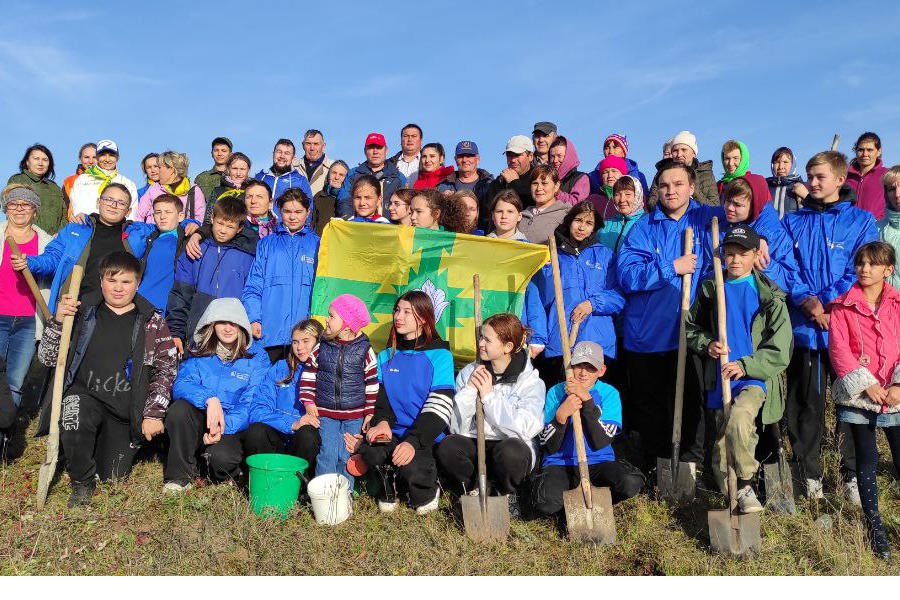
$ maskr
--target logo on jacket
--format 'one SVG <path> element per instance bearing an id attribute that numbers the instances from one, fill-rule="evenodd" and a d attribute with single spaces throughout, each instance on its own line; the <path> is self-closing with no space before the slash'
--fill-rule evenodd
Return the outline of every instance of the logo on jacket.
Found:
<path id="1" fill-rule="evenodd" d="M 250 375 L 239 371 L 233 370 L 230 372 L 230 376 L 238 379 L 243 381 L 247 381 L 250 379 Z"/>

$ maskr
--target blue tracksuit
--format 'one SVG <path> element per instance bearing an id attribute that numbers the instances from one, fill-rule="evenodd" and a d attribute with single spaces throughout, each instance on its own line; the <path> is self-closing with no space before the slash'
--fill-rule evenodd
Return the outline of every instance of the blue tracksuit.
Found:
<path id="1" fill-rule="evenodd" d="M 308 179 L 296 169 L 292 169 L 283 175 L 275 175 L 270 168 L 261 171 L 256 174 L 255 179 L 262 181 L 268 185 L 272 191 L 273 211 L 280 219 L 280 212 L 275 201 L 287 190 L 293 188 L 299 188 L 306 194 L 310 201 L 309 212 L 311 216 L 313 212 L 313 194 Z"/>
<path id="2" fill-rule="evenodd" d="M 601 424 L 612 436 L 622 430 L 622 412 L 619 392 L 612 386 L 598 380 L 590 390 L 590 394 L 596 405 L 600 408 Z M 568 426 L 564 435 L 562 447 L 557 452 L 545 455 L 542 462 L 542 466 L 560 465 L 565 466 L 577 466 L 578 462 L 574 437 L 574 427 Z M 561 383 L 552 387 L 547 393 L 544 409 L 544 421 L 547 425 L 553 421 L 559 407 L 566 398 L 565 383 Z M 594 450 L 585 435 L 585 448 L 588 465 L 616 460 L 612 443 L 598 450 Z M 570 418 L 567 424 L 572 423 Z"/>
<path id="3" fill-rule="evenodd" d="M 305 414 L 305 410 L 298 398 L 298 385 L 303 369 L 303 363 L 298 366 L 291 381 L 284 383 L 280 382 L 287 377 L 289 370 L 286 360 L 281 359 L 270 367 L 256 389 L 253 398 L 249 411 L 249 423 L 263 423 L 275 429 L 285 435 L 293 435 L 292 425 Z"/>

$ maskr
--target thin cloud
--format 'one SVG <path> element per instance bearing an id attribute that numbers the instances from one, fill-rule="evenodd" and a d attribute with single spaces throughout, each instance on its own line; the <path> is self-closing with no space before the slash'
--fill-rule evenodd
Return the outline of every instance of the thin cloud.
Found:
<path id="1" fill-rule="evenodd" d="M 410 84 L 411 80 L 408 75 L 394 74 L 367 79 L 349 86 L 338 89 L 338 95 L 348 97 L 375 97 L 397 92 L 399 88 Z"/>

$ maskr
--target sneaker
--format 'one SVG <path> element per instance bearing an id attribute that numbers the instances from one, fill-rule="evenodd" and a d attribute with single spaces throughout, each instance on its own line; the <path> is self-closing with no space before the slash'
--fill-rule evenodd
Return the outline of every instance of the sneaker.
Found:
<path id="1" fill-rule="evenodd" d="M 400 503 L 397 501 L 377 500 L 377 504 L 380 512 L 385 513 L 393 513 Z"/>
<path id="2" fill-rule="evenodd" d="M 520 501 L 517 493 L 514 492 L 507 495 L 510 517 L 515 518 L 521 518 L 522 513 Z"/>
<path id="3" fill-rule="evenodd" d="M 192 488 L 192 484 L 190 482 L 183 485 L 173 481 L 169 481 L 164 484 L 163 489 L 163 495 L 174 495 L 181 494 Z"/>
<path id="4" fill-rule="evenodd" d="M 843 483 L 843 494 L 846 501 L 854 506 L 861 507 L 861 501 L 858 486 L 857 479 L 854 475 L 854 477 Z"/>
<path id="5" fill-rule="evenodd" d="M 417 507 L 415 511 L 417 515 L 425 515 L 439 508 L 440 492 L 440 488 L 437 488 L 435 496 L 433 500 L 424 505 Z"/>
<path id="6" fill-rule="evenodd" d="M 821 479 L 807 478 L 806 480 L 807 498 L 812 499 L 824 499 L 823 487 Z"/>
<path id="7" fill-rule="evenodd" d="M 758 499 L 756 493 L 750 485 L 746 485 L 737 491 L 737 503 L 738 511 L 743 514 L 757 513 L 764 510 L 762 505 Z"/>
<path id="8" fill-rule="evenodd" d="M 95 479 L 91 479 L 86 482 L 72 482 L 72 491 L 69 499 L 67 505 L 68 508 L 72 508 L 89 505 L 96 486 Z"/>

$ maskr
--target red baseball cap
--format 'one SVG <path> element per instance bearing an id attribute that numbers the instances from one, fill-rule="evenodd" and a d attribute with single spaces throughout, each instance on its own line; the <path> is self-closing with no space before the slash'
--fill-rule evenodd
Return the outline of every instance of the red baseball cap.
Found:
<path id="1" fill-rule="evenodd" d="M 387 146 L 385 138 L 383 134 L 373 132 L 368 134 L 366 138 L 364 146 L 367 147 L 371 145 L 374 145 L 383 147 Z"/>

